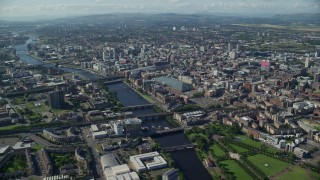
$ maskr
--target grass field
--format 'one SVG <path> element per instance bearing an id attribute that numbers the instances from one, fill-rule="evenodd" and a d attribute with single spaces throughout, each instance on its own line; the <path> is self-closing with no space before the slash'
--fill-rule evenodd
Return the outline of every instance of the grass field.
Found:
<path id="1" fill-rule="evenodd" d="M 50 153 L 49 155 L 55 167 L 55 168 L 59 168 L 63 166 L 64 165 L 72 163 L 73 164 L 75 163 L 74 156 L 74 154 L 72 153 L 66 153 L 62 154 Z"/>
<path id="2" fill-rule="evenodd" d="M 212 153 L 215 157 L 221 157 L 226 155 L 226 154 L 218 145 L 214 144 L 215 145 L 210 146 L 210 149 Z"/>
<path id="3" fill-rule="evenodd" d="M 290 164 L 274 158 L 260 154 L 256 154 L 258 155 L 250 156 L 249 155 L 248 160 L 252 163 L 259 169 L 263 172 L 268 176 L 272 176 L 276 175 L 286 169 Z"/>
<path id="4" fill-rule="evenodd" d="M 42 146 L 38 144 L 37 144 L 33 146 L 32 149 L 37 151 L 43 149 L 43 146 Z"/>
<path id="5" fill-rule="evenodd" d="M 254 147 L 260 148 L 261 147 L 263 143 L 258 141 L 255 141 L 251 139 L 247 136 L 243 135 L 238 136 L 235 138 L 238 138 L 236 139 L 243 143 L 250 145 Z"/>
<path id="6" fill-rule="evenodd" d="M 250 151 L 249 150 L 238 146 L 233 144 L 230 144 L 230 146 L 234 148 L 238 153 L 246 152 Z"/>
<path id="7" fill-rule="evenodd" d="M 248 174 L 246 173 L 244 169 L 243 169 L 237 164 L 236 163 L 234 160 L 228 160 L 220 162 L 225 165 L 226 165 L 226 167 L 230 173 L 233 173 L 236 178 L 236 179 L 240 179 L 249 180 L 253 178 Z"/>
<path id="8" fill-rule="evenodd" d="M 252 146 L 258 148 L 260 148 L 263 144 L 262 142 L 253 140 L 249 138 L 250 137 L 243 135 L 238 136 L 236 137 L 236 141 L 240 141 L 241 142 Z M 267 146 L 266 150 L 272 153 L 275 153 L 279 151 L 276 148 L 272 147 L 268 146 L 270 147 Z"/>
<path id="9" fill-rule="evenodd" d="M 69 112 L 68 110 L 58 109 L 52 108 L 47 105 L 46 105 L 42 103 L 41 104 L 40 106 L 35 106 L 35 104 L 30 102 L 31 103 L 27 103 L 26 106 L 28 108 L 32 111 L 36 113 L 39 113 L 40 114 L 44 112 L 51 112 L 59 115 Z"/>
<path id="10" fill-rule="evenodd" d="M 0 127 L 0 131 L 4 130 L 2 131 L 7 130 L 12 130 L 21 126 L 21 127 L 26 125 L 16 124 L 14 125 L 12 125 Z"/>
<path id="11" fill-rule="evenodd" d="M 281 176 L 280 177 L 276 177 L 275 179 L 280 180 L 292 180 L 294 176 L 294 179 L 302 179 L 300 180 L 309 179 L 320 179 L 320 174 L 315 172 L 309 171 L 311 170 L 305 169 L 303 168 L 298 166 L 294 166 L 289 172 L 285 173 Z"/>

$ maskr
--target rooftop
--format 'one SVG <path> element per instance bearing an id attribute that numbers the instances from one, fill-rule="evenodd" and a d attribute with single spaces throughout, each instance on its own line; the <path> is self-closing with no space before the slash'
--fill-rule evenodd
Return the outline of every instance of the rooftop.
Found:
<path id="1" fill-rule="evenodd" d="M 159 83 L 167 85 L 174 89 L 179 91 L 184 92 L 192 90 L 192 86 L 188 84 L 182 82 L 176 79 L 168 77 L 162 76 L 163 77 L 159 77 L 155 78 L 155 81 Z"/>

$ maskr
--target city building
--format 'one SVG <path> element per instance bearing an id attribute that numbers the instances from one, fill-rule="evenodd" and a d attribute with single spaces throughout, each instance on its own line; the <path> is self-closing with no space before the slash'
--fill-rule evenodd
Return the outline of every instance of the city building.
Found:
<path id="1" fill-rule="evenodd" d="M 121 121 L 120 120 L 118 121 L 113 123 L 113 128 L 116 135 L 123 135 L 124 133 L 124 129 Z"/>
<path id="2" fill-rule="evenodd" d="M 183 82 L 176 79 L 170 77 L 162 76 L 163 77 L 158 77 L 154 79 L 155 81 L 155 82 L 166 85 L 175 90 L 182 92 L 184 92 L 192 90 L 192 86 L 190 84 L 184 83 Z"/>
<path id="3" fill-rule="evenodd" d="M 139 172 L 143 172 L 147 170 L 153 170 L 163 168 L 167 166 L 167 162 L 161 157 L 157 151 L 153 152 L 132 156 L 130 156 L 130 161 L 133 165 L 136 171 Z"/>
<path id="4" fill-rule="evenodd" d="M 179 175 L 178 170 L 173 168 L 174 169 L 170 169 L 170 170 L 165 172 L 162 176 L 162 180 L 177 180 L 179 179 Z"/>
<path id="5" fill-rule="evenodd" d="M 59 90 L 61 91 L 57 91 L 51 92 L 49 93 L 47 98 L 49 106 L 53 108 L 60 108 L 64 106 L 65 102 L 64 98 L 65 94 L 64 91 L 63 91 Z"/>
<path id="6" fill-rule="evenodd" d="M 130 118 L 123 120 L 123 123 L 125 131 L 127 135 L 139 135 L 141 132 L 141 128 L 142 120 L 138 118 Z"/>

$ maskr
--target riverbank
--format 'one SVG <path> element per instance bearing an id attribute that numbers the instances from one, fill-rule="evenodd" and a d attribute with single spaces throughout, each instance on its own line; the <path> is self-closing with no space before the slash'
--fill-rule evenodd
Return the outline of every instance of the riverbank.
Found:
<path id="1" fill-rule="evenodd" d="M 155 104 L 155 102 L 150 95 L 143 93 L 140 92 L 134 88 L 127 82 L 123 81 L 123 83 L 127 85 L 129 87 L 134 91 L 137 93 L 150 103 L 153 104 Z"/>

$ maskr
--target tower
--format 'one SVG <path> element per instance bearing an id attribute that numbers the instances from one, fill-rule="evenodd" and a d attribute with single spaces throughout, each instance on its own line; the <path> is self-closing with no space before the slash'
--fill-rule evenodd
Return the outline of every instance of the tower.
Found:
<path id="1" fill-rule="evenodd" d="M 105 62 L 106 58 L 105 55 L 106 55 L 105 51 L 103 51 L 102 56 L 103 54 L 103 59 Z"/>
<path id="2" fill-rule="evenodd" d="M 310 64 L 310 60 L 308 56 L 305 61 L 305 68 L 309 68 Z"/>
<path id="3" fill-rule="evenodd" d="M 50 106 L 54 108 L 59 108 L 63 107 L 65 103 L 64 99 L 65 93 L 64 95 L 64 91 L 58 90 L 60 91 L 55 91 L 48 94 L 47 98 L 49 106 Z"/>
<path id="4" fill-rule="evenodd" d="M 228 47 L 227 52 L 231 52 L 231 43 L 228 43 Z"/>

